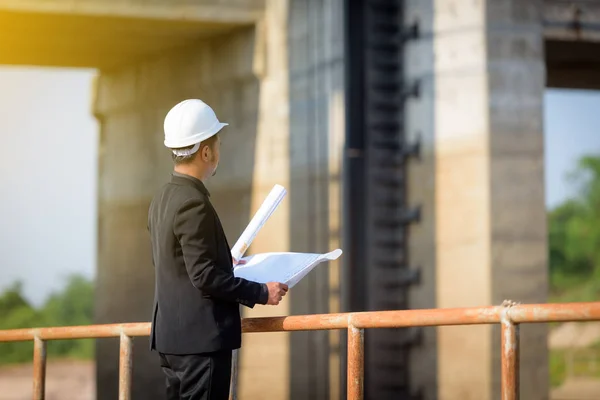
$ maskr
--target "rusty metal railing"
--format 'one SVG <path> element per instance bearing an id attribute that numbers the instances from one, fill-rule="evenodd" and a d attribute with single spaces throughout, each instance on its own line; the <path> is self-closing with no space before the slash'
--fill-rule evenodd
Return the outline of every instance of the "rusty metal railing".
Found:
<path id="1" fill-rule="evenodd" d="M 507 301 L 501 306 L 473 308 L 386 311 L 277 317 L 243 319 L 243 333 L 348 329 L 347 399 L 358 400 L 363 398 L 364 356 L 364 329 L 462 325 L 501 324 L 502 337 L 501 344 L 501 399 L 506 400 L 517 400 L 519 396 L 519 325 L 523 323 L 534 323 L 600 320 L 600 302 L 555 304 L 520 305 Z M 120 337 L 119 400 L 127 400 L 131 399 L 132 365 L 132 337 L 148 336 L 150 332 L 150 323 L 132 323 L 103 325 L 24 329 L 0 331 L 0 342 L 34 341 L 33 374 L 33 400 L 44 400 L 46 360 L 46 344 L 47 340 Z"/>

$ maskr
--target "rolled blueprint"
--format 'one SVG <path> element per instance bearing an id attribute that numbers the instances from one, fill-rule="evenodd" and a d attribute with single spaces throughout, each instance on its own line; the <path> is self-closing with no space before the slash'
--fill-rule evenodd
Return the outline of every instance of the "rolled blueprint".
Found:
<path id="1" fill-rule="evenodd" d="M 275 185 L 258 210 L 231 250 L 232 258 L 237 261 L 241 259 L 259 231 L 281 202 L 287 193 L 286 189 L 280 185 Z"/>

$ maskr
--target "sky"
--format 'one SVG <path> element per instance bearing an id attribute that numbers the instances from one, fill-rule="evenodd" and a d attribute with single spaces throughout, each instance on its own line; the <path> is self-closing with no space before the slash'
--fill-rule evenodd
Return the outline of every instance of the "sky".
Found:
<path id="1" fill-rule="evenodd" d="M 96 262 L 96 236 L 97 154 L 98 127 L 91 113 L 91 86 L 95 71 L 36 68 L 32 69 L 0 67 L 0 185 L 2 189 L 0 200 L 0 290 L 18 280 L 22 281 L 26 297 L 36 305 L 40 305 L 49 294 L 62 288 L 69 273 L 79 273 L 91 278 L 95 276 Z M 590 152 L 600 154 L 600 140 L 595 132 L 600 126 L 600 92 L 549 90 L 546 95 L 545 119 L 546 173 L 546 202 L 548 206 L 554 206 L 573 194 L 573 190 L 563 178 L 573 167 L 580 156 Z"/>
<path id="2" fill-rule="evenodd" d="M 67 275 L 74 272 L 90 277 L 95 275 L 96 231 L 96 158 L 98 135 L 96 123 L 91 114 L 91 86 L 94 71 L 47 69 L 30 69 L 1 67 L 0 72 L 0 207 L 0 290 L 17 280 L 21 280 L 26 297 L 38 306 L 51 292 L 63 288 Z"/>
<path id="3" fill-rule="evenodd" d="M 547 90 L 545 98 L 545 157 L 546 203 L 548 207 L 553 207 L 570 197 L 576 195 L 577 188 L 569 184 L 566 176 L 575 166 L 578 160 L 582 155 L 591 154 L 600 155 L 600 91 Z"/>

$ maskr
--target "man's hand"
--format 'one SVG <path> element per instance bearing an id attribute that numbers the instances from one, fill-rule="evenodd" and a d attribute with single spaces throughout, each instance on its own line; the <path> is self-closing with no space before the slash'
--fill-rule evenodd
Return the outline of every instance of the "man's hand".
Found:
<path id="1" fill-rule="evenodd" d="M 267 305 L 278 305 L 279 303 L 286 294 L 288 290 L 288 286 L 282 283 L 274 282 L 270 282 L 266 284 L 268 289 L 268 293 L 269 295 Z"/>
<path id="2" fill-rule="evenodd" d="M 232 257 L 233 266 L 242 265 L 246 264 L 246 260 L 239 260 L 239 261 Z"/>

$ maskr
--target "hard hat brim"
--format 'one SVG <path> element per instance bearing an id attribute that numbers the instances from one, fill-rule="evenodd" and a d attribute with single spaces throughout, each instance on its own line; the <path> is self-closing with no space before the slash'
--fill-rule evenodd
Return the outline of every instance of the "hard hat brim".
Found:
<path id="1" fill-rule="evenodd" d="M 227 123 L 222 123 L 217 121 L 213 126 L 206 130 L 187 137 L 185 139 L 175 140 L 171 139 L 171 140 L 164 139 L 164 145 L 169 148 L 181 148 L 191 146 L 206 140 L 215 135 L 224 127 L 230 125 Z"/>

